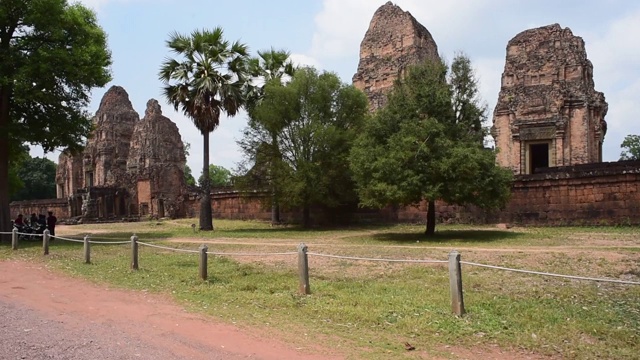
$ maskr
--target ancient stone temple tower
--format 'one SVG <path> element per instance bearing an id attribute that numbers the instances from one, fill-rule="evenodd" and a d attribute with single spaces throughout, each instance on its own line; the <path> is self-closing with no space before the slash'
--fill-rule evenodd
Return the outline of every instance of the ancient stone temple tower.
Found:
<path id="1" fill-rule="evenodd" d="M 523 31 L 508 42 L 506 60 L 498 101 L 494 112 L 492 134 L 499 152 L 497 158 L 499 165 L 510 168 L 517 174 L 532 174 L 539 168 L 575 165 L 602 161 L 602 144 L 606 131 L 605 116 L 608 108 L 603 93 L 594 90 L 593 67 L 587 56 L 583 39 L 574 35 L 569 28 L 562 28 L 557 24 Z"/>
<path id="2" fill-rule="evenodd" d="M 369 100 L 371 110 L 375 110 L 386 105 L 386 96 L 396 79 L 401 76 L 402 72 L 407 66 L 416 64 L 427 59 L 439 59 L 437 46 L 429 31 L 410 14 L 388 1 L 375 12 L 360 47 L 360 59 L 357 71 L 353 78 L 354 86 L 365 92 Z"/>
<path id="3" fill-rule="evenodd" d="M 60 156 L 56 173 L 57 197 L 67 199 L 69 203 L 69 216 L 90 220 L 120 218 L 132 216 L 177 217 L 184 214 L 183 202 L 186 192 L 184 177 L 184 169 L 186 162 L 183 144 L 177 126 L 171 120 L 163 116 L 157 101 L 153 99 L 149 100 L 144 118 L 140 119 L 138 114 L 133 108 L 127 93 L 122 87 L 113 86 L 105 94 L 93 120 L 94 128 L 82 153 L 72 155 L 64 152 Z"/>

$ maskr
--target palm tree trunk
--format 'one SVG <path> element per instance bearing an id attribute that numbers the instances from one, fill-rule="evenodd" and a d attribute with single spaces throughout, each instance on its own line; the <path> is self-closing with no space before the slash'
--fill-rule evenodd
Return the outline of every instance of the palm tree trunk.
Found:
<path id="1" fill-rule="evenodd" d="M 435 201 L 433 200 L 429 200 L 428 204 L 427 217 L 427 221 L 425 235 L 428 237 L 433 236 L 435 232 L 435 228 L 436 224 L 435 223 L 436 219 L 435 208 Z"/>
<path id="2" fill-rule="evenodd" d="M 200 211 L 199 226 L 200 230 L 209 231 L 213 230 L 211 195 L 211 188 L 209 172 L 209 132 L 203 133 L 203 169 L 202 176 L 203 180 L 202 189 L 202 195 L 200 207 Z"/>

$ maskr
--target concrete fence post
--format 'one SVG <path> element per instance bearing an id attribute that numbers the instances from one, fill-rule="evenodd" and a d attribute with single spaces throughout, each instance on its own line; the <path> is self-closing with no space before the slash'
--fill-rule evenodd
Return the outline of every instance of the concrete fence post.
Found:
<path id="1" fill-rule="evenodd" d="M 12 231 L 12 250 L 17 250 L 18 248 L 18 237 L 19 239 L 18 230 L 15 228 L 13 228 Z"/>
<path id="2" fill-rule="evenodd" d="M 299 283 L 299 290 L 300 294 L 310 294 L 309 274 L 308 265 L 308 257 L 307 253 L 308 247 L 303 243 L 298 244 L 298 261 Z"/>
<path id="3" fill-rule="evenodd" d="M 139 269 L 138 256 L 138 237 L 134 234 L 130 237 L 131 241 L 132 256 L 131 269 L 133 270 L 137 270 Z"/>
<path id="4" fill-rule="evenodd" d="M 207 272 L 208 267 L 207 266 L 207 255 L 208 248 L 205 244 L 201 244 L 199 248 L 199 277 L 203 280 L 207 280 L 208 273 Z"/>
<path id="5" fill-rule="evenodd" d="M 84 240 L 84 248 L 83 246 L 84 252 L 84 260 L 86 264 L 90 264 L 91 263 L 90 246 L 90 241 L 89 243 L 90 238 L 89 235 L 85 235 Z"/>
<path id="6" fill-rule="evenodd" d="M 452 312 L 457 315 L 461 316 L 465 313 L 463 297 L 462 281 L 460 260 L 461 256 L 456 250 L 449 253 L 449 265 L 450 281 L 451 303 Z"/>
<path id="7" fill-rule="evenodd" d="M 44 255 L 48 255 L 49 253 L 50 232 L 48 229 L 45 229 L 43 233 L 43 251 Z"/>

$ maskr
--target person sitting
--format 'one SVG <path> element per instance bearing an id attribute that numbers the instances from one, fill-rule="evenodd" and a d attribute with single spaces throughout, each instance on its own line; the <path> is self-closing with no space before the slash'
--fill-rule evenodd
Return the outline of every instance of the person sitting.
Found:
<path id="1" fill-rule="evenodd" d="M 17 218 L 15 219 L 14 223 L 16 226 L 20 228 L 24 226 L 23 214 L 19 214 Z"/>
<path id="2" fill-rule="evenodd" d="M 36 215 L 36 213 L 32 213 L 29 220 L 30 226 L 36 228 L 37 226 L 38 219 Z"/>

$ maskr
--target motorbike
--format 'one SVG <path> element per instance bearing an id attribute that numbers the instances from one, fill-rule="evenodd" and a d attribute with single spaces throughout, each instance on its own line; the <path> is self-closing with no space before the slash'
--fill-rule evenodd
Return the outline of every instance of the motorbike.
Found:
<path id="1" fill-rule="evenodd" d="M 38 226 L 36 229 L 28 224 L 18 225 L 14 223 L 13 228 L 17 230 L 18 234 L 18 241 L 36 241 L 39 239 L 38 234 L 42 234 L 46 226 Z M 39 229 L 43 227 L 43 229 Z"/>

